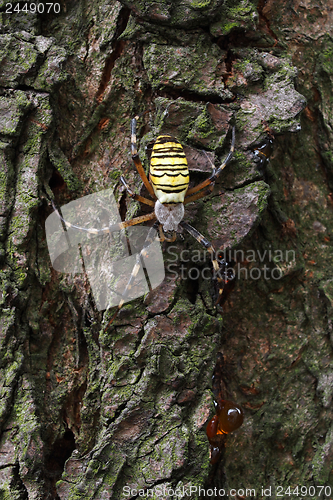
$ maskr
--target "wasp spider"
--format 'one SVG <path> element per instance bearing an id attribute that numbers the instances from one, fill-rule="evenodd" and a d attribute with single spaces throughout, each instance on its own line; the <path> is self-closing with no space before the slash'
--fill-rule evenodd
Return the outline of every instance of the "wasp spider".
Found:
<path id="1" fill-rule="evenodd" d="M 152 212 L 146 215 L 136 217 L 131 220 L 111 225 L 102 229 L 91 229 L 78 227 L 64 220 L 52 202 L 53 207 L 66 226 L 93 234 L 109 233 L 150 220 L 156 220 L 148 234 L 142 249 L 137 255 L 135 264 L 128 282 L 125 288 L 116 311 L 109 322 L 107 328 L 114 320 L 125 301 L 140 269 L 143 257 L 147 255 L 147 249 L 154 239 L 153 235 L 158 231 L 160 241 L 175 241 L 179 226 L 185 230 L 192 236 L 210 253 L 214 270 L 219 284 L 219 298 L 223 292 L 224 279 L 219 276 L 220 268 L 213 245 L 193 227 L 184 221 L 184 205 L 202 198 L 212 192 L 216 180 L 233 156 L 235 143 L 235 126 L 232 130 L 232 138 L 230 150 L 225 160 L 217 169 L 213 168 L 212 174 L 207 179 L 189 190 L 189 173 L 187 161 L 181 144 L 173 137 L 169 135 L 162 135 L 158 136 L 153 146 L 150 163 L 149 180 L 147 177 L 137 151 L 136 126 L 139 115 L 131 120 L 131 155 L 137 170 L 148 192 L 152 199 L 141 196 L 133 192 L 122 175 L 120 179 L 130 196 L 134 199 L 153 208 Z"/>

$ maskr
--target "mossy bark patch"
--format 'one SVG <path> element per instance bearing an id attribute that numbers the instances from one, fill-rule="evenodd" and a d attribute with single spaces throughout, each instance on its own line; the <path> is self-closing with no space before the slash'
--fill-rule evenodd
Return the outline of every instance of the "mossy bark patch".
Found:
<path id="1" fill-rule="evenodd" d="M 132 9 L 136 15 L 154 24 L 189 28 L 197 26 L 209 24 L 220 11 L 223 0 L 206 1 L 196 0 L 187 0 L 184 2 L 177 1 L 173 3 L 167 2 L 159 2 L 159 3 L 147 1 L 131 1 L 123 0 L 122 3 Z"/>
<path id="2" fill-rule="evenodd" d="M 209 239 L 213 241 L 216 248 L 226 249 L 236 247 L 246 237 L 251 233 L 260 219 L 264 210 L 267 205 L 270 192 L 269 186 L 263 182 L 259 181 L 240 189 L 235 190 L 231 193 L 226 193 L 214 198 L 210 201 L 210 207 L 206 206 L 204 210 L 204 216 L 208 218 L 209 222 L 207 227 Z M 214 212 L 214 217 L 211 216 Z"/>
<path id="3" fill-rule="evenodd" d="M 152 44 L 144 50 L 143 60 L 149 79 L 153 89 L 162 89 L 170 86 L 180 90 L 184 89 L 206 97 L 213 96 L 217 96 L 223 98 L 229 97 L 228 93 L 225 89 L 222 74 L 221 60 L 223 52 L 215 45 L 207 43 L 203 37 L 203 40 L 198 40 L 196 46 L 182 47 Z"/>
<path id="4" fill-rule="evenodd" d="M 214 340 L 219 329 L 217 321 L 184 301 L 169 312 L 169 318 L 157 316 L 146 324 L 141 342 L 128 327 L 122 327 L 122 336 L 131 334 L 134 349 L 130 355 L 127 351 L 121 354 L 120 344 L 117 340 L 118 349 L 114 349 L 114 341 L 109 340 L 102 357 L 106 376 L 102 387 L 101 414 L 105 429 L 103 440 L 111 441 L 117 446 L 112 453 L 111 448 L 103 450 L 104 466 L 100 468 L 101 450 L 98 442 L 90 454 L 90 461 L 79 459 L 69 461 L 62 482 L 58 484 L 58 494 L 67 499 L 75 498 L 80 479 L 86 478 L 81 493 L 86 495 L 99 494 L 104 490 L 111 492 L 119 498 L 126 498 L 123 487 L 142 489 L 153 486 L 164 479 L 172 481 L 180 475 L 186 480 L 182 471 L 191 463 L 195 468 L 197 477 L 206 477 L 209 457 L 204 436 L 204 426 L 211 410 L 211 399 L 205 385 L 211 373 L 211 367 L 206 361 L 206 356 L 214 347 Z M 88 480 L 89 470 L 94 470 L 94 480 Z M 193 453 L 200 454 L 202 460 L 196 463 Z M 192 315 L 194 314 L 197 326 L 193 326 Z M 122 469 L 122 474 L 115 473 Z"/>

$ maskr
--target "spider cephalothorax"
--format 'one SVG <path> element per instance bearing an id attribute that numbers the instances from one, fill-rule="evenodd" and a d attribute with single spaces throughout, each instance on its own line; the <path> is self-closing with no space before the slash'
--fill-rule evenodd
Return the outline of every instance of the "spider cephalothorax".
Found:
<path id="1" fill-rule="evenodd" d="M 165 232 L 172 232 L 177 231 L 179 224 L 183 218 L 185 212 L 183 203 L 162 204 L 159 200 L 157 200 L 154 209 L 157 220 L 161 223 Z"/>

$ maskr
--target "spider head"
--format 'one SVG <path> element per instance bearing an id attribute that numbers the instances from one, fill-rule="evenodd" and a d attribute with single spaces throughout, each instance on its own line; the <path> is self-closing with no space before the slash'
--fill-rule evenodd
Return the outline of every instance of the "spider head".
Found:
<path id="1" fill-rule="evenodd" d="M 158 220 L 162 225 L 165 232 L 177 231 L 179 223 L 183 219 L 184 213 L 184 206 L 182 203 L 162 204 L 158 199 L 155 204 L 155 215 Z"/>

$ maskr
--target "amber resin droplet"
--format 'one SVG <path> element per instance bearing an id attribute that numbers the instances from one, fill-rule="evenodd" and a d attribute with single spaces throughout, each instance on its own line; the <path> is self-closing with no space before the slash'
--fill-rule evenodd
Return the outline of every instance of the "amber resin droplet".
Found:
<path id="1" fill-rule="evenodd" d="M 217 412 L 218 420 L 217 430 L 217 434 L 222 434 L 231 432 L 235 430 L 241 426 L 243 422 L 243 411 L 241 407 L 237 404 L 231 401 L 223 400 L 220 404 Z"/>
<path id="2" fill-rule="evenodd" d="M 206 433 L 209 440 L 210 442 L 215 437 L 217 433 L 218 421 L 218 415 L 215 415 L 208 423 L 208 424 L 206 428 Z"/>
<path id="3" fill-rule="evenodd" d="M 226 435 L 240 427 L 243 422 L 243 410 L 239 405 L 231 401 L 221 400 L 217 410 L 217 414 L 209 421 L 206 429 L 206 433 L 211 447 L 211 463 L 214 464 L 218 462 L 225 444 Z"/>

